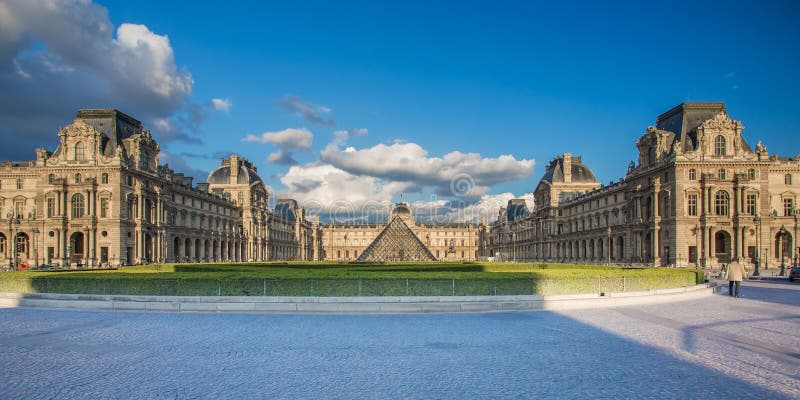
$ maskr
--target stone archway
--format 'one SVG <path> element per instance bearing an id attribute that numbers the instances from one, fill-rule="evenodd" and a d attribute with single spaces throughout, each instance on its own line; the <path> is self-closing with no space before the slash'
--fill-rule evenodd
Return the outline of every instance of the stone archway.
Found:
<path id="1" fill-rule="evenodd" d="M 85 255 L 85 237 L 83 232 L 75 232 L 70 235 L 68 252 L 69 256 L 69 264 L 77 263 L 75 264 L 82 263 Z"/>
<path id="2" fill-rule="evenodd" d="M 143 262 L 147 264 L 153 262 L 153 249 L 154 251 L 153 242 L 153 238 L 151 234 L 145 233 L 144 248 Z"/>
<path id="3" fill-rule="evenodd" d="M 714 238 L 714 255 L 716 262 L 721 263 L 730 263 L 732 255 L 731 250 L 731 235 L 727 231 L 721 230 L 715 233 Z"/>
<path id="4" fill-rule="evenodd" d="M 780 232 L 776 233 L 774 240 L 774 252 L 775 258 L 779 263 L 784 260 L 788 260 L 791 262 L 792 253 L 793 245 L 793 238 L 790 232 L 786 231 L 783 237 Z"/>
<path id="5" fill-rule="evenodd" d="M 173 241 L 173 249 L 172 256 L 175 262 L 179 261 L 180 255 L 180 248 L 181 240 L 177 237 L 175 237 Z"/>
<path id="6" fill-rule="evenodd" d="M 184 242 L 184 253 L 183 255 L 185 259 L 185 261 L 190 261 L 192 254 L 192 241 L 190 238 L 186 238 Z"/>

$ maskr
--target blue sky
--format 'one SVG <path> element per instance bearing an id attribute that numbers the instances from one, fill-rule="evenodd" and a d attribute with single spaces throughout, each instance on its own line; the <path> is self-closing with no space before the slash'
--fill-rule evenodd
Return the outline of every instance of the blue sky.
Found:
<path id="1" fill-rule="evenodd" d="M 305 128 L 314 136 L 311 147 L 290 152 L 299 167 L 320 163 L 321 152 L 333 139 L 335 131 L 363 128 L 369 133 L 350 137 L 342 146 L 364 151 L 380 144 L 412 143 L 427 151 L 427 157 L 441 157 L 455 150 L 493 160 L 509 154 L 517 161 L 536 160 L 531 174 L 488 181 L 484 195 L 507 193 L 518 195 L 532 191 L 551 157 L 566 151 L 583 156 L 602 183 L 622 178 L 628 161 L 636 158 L 634 142 L 661 113 L 684 101 L 725 101 L 730 116 L 745 123 L 744 137 L 752 144 L 761 139 L 770 151 L 793 156 L 799 154 L 800 109 L 800 54 L 800 7 L 797 2 L 613 2 L 593 5 L 580 2 L 408 2 L 385 4 L 378 2 L 233 2 L 214 6 L 192 2 L 136 1 L 102 1 L 114 30 L 124 23 L 145 25 L 154 35 L 167 35 L 176 66 L 192 75 L 191 93 L 177 100 L 205 107 L 213 98 L 230 100 L 230 110 L 207 112 L 183 133 L 203 142 L 165 141 L 163 150 L 192 170 L 209 171 L 219 162 L 213 158 L 218 152 L 238 152 L 256 163 L 264 180 L 284 195 L 291 195 L 281 180 L 290 166 L 266 162 L 268 155 L 281 149 L 273 143 L 241 142 L 246 135 Z M 400 192 L 408 192 L 411 200 L 429 198 L 438 188 L 423 180 L 384 194 L 397 201 Z M 332 124 L 314 123 L 282 106 L 291 94 L 310 107 Z M 186 105 L 171 103 L 173 114 L 153 116 L 172 119 L 173 129 Z M 397 177 L 375 174 L 384 186 Z M 75 114 L 53 116 L 68 123 Z M 114 104 L 85 104 L 89 107 L 118 107 Z M 88 100 L 115 101 L 113 95 Z M 137 117 L 137 103 L 132 103 L 130 113 Z M 56 47 L 41 39 L 38 47 Z M 157 137 L 159 127 L 150 125 Z"/>

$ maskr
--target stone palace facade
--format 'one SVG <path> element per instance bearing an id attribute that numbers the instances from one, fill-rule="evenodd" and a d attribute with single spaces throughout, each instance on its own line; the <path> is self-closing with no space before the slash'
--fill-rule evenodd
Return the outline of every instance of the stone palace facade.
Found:
<path id="1" fill-rule="evenodd" d="M 218 262 L 291 260 L 366 261 L 467 261 L 483 259 L 712 267 L 736 258 L 774 266 L 797 257 L 800 157 L 785 158 L 769 154 L 760 141 L 753 149 L 742 136 L 743 124 L 728 117 L 723 103 L 684 103 L 661 115 L 636 143 L 639 161 L 630 163 L 626 177 L 609 185 L 600 184 L 582 158 L 566 153 L 550 161 L 534 192 L 534 208 L 530 211 L 522 199 L 511 200 L 491 225 L 467 223 L 428 223 L 416 221 L 409 203 L 396 203 L 383 223 L 320 224 L 309 219 L 296 200 L 281 199 L 269 210 L 269 193 L 254 164 L 235 154 L 223 159 L 202 184 L 158 162 L 159 146 L 139 121 L 116 110 L 80 110 L 75 121 L 58 132 L 60 143 L 53 153 L 39 147 L 34 161 L 0 163 L 0 265 L 55 263 L 72 266 L 120 265 L 159 262 Z"/>
<path id="2" fill-rule="evenodd" d="M 80 110 L 74 122 L 58 132 L 60 143 L 53 153 L 42 148 L 36 149 L 36 160 L 21 162 L 4 162 L 0 164 L 0 265 L 12 265 L 16 261 L 32 265 L 46 263 L 75 266 L 119 265 L 160 262 L 310 260 L 315 257 L 316 225 L 306 220 L 304 210 L 291 200 L 279 200 L 276 212 L 268 209 L 268 192 L 255 167 L 245 159 L 232 155 L 210 174 L 206 183 L 193 184 L 193 179 L 158 163 L 159 146 L 137 120 L 118 110 Z"/>
<path id="3" fill-rule="evenodd" d="M 716 267 L 737 258 L 752 264 L 759 258 L 762 268 L 796 260 L 800 189 L 800 156 L 786 158 L 769 153 L 761 141 L 752 148 L 742 135 L 743 125 L 729 117 L 723 103 L 683 103 L 659 116 L 654 127 L 649 127 L 636 143 L 639 160 L 630 163 L 626 176 L 614 184 L 602 185 L 581 158 L 566 153 L 550 162 L 534 193 L 534 208 L 529 211 L 522 200 L 512 200 L 491 226 L 486 245 L 489 254 L 508 259 L 589 263 L 636 264 L 657 266 Z"/>

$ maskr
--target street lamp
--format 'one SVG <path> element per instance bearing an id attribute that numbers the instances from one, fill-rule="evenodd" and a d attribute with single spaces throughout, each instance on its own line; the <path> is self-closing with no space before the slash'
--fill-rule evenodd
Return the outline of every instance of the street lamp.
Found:
<path id="1" fill-rule="evenodd" d="M 38 237 L 40 233 L 40 232 L 38 228 L 34 228 L 32 232 L 33 232 L 34 239 L 33 244 L 34 260 L 34 264 L 37 269 L 39 265 L 38 260 Z"/>
<path id="2" fill-rule="evenodd" d="M 759 246 L 759 239 L 760 237 L 759 232 L 760 224 L 761 220 L 758 214 L 754 218 L 753 222 L 756 228 L 756 239 L 755 270 L 753 276 L 760 276 L 759 267 L 759 250 L 758 252 Z"/>
<path id="3" fill-rule="evenodd" d="M 11 241 L 10 245 L 12 250 L 12 263 L 11 267 L 14 271 L 18 268 L 17 261 L 18 256 L 17 249 L 16 231 L 20 223 L 18 216 L 14 216 L 10 211 L 9 213 L 9 223 L 11 234 Z"/>
<path id="4" fill-rule="evenodd" d="M 513 262 L 516 262 L 516 233 L 514 232 L 511 233 L 512 245 L 512 252 Z"/>
<path id="5" fill-rule="evenodd" d="M 779 276 L 785 276 L 785 269 L 786 237 L 788 233 L 785 229 L 783 225 L 782 225 L 779 231 L 779 247 L 781 255 L 781 268 Z"/>
<path id="6" fill-rule="evenodd" d="M 611 264 L 611 251 L 612 247 L 611 240 L 611 236 L 612 230 L 610 226 L 609 226 L 606 231 L 607 235 L 607 247 L 608 245 L 607 253 L 607 257 L 608 261 L 607 265 L 610 266 Z"/>

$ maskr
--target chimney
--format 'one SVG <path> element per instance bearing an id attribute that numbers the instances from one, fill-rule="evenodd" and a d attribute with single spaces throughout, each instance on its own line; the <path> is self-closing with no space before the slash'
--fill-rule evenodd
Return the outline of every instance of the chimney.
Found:
<path id="1" fill-rule="evenodd" d="M 571 167 L 572 163 L 572 154 L 568 152 L 563 154 L 563 164 L 562 162 L 563 169 L 564 183 L 571 183 L 572 181 Z"/>
<path id="2" fill-rule="evenodd" d="M 239 159 L 238 155 L 234 154 L 232 154 L 230 158 L 230 169 L 231 173 L 230 178 L 230 183 L 233 184 L 238 184 L 239 161 Z"/>

